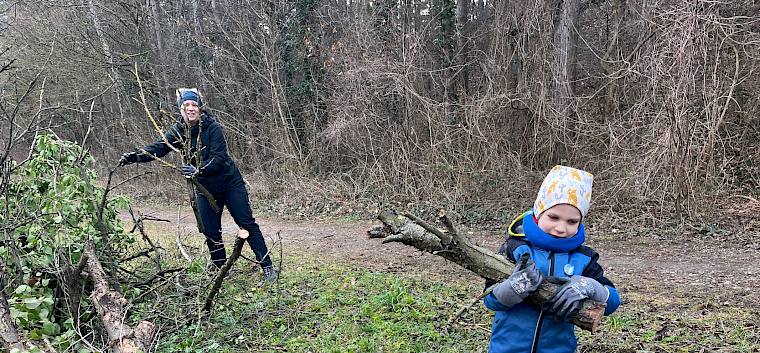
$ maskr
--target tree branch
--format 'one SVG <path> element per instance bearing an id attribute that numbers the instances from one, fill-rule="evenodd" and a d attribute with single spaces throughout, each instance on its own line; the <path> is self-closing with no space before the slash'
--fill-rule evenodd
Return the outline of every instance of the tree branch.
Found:
<path id="1" fill-rule="evenodd" d="M 514 266 L 504 257 L 471 243 L 467 237 L 457 233 L 442 209 L 439 214 L 439 220 L 448 228 L 446 232 L 435 228 L 416 217 L 411 218 L 406 215 L 399 215 L 395 211 L 385 210 L 377 217 L 390 228 L 393 234 L 385 238 L 382 243 L 399 242 L 447 259 L 469 270 L 486 279 L 499 282 L 508 277 Z M 582 329 L 594 332 L 597 328 L 602 319 L 606 304 L 586 300 L 573 323 Z M 552 297 L 560 287 L 558 285 L 544 280 L 537 291 L 532 294 L 527 301 L 539 306 Z M 444 246 L 441 238 L 451 236 L 450 245 Z M 450 322 L 460 315 L 461 311 L 453 317 Z"/>

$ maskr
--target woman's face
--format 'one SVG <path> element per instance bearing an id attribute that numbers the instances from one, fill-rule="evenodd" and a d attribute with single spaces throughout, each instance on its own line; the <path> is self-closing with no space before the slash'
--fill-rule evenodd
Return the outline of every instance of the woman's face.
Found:
<path id="1" fill-rule="evenodd" d="M 559 238 L 568 238 L 576 235 L 579 229 L 581 218 L 581 212 L 575 207 L 568 204 L 558 204 L 543 212 L 538 219 L 538 225 L 540 229 L 546 233 Z"/>
<path id="2" fill-rule="evenodd" d="M 199 122 L 200 118 L 200 110 L 196 102 L 192 100 L 185 100 L 182 105 L 182 114 L 185 120 L 189 125 L 194 126 Z"/>

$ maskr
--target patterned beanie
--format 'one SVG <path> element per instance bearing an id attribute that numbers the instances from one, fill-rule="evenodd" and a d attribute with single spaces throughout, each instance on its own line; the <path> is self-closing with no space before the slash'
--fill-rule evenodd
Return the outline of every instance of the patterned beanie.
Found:
<path id="1" fill-rule="evenodd" d="M 553 167 L 544 180 L 539 190 L 538 195 L 534 203 L 533 212 L 538 219 L 545 210 L 559 204 L 569 204 L 577 208 L 583 217 L 585 217 L 590 207 L 593 179 L 593 175 L 585 171 L 569 167 L 557 165 Z"/>
<path id="2" fill-rule="evenodd" d="M 182 105 L 185 101 L 190 100 L 195 101 L 199 107 L 203 105 L 200 94 L 196 88 L 179 88 L 176 90 L 177 100 L 177 105 L 181 110 Z"/>

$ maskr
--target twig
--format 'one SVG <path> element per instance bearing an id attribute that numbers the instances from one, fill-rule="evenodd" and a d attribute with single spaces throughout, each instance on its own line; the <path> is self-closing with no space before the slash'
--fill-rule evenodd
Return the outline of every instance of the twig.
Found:
<path id="1" fill-rule="evenodd" d="M 177 272 L 185 270 L 185 268 L 183 267 L 180 267 L 176 268 L 166 269 L 156 273 L 151 277 L 150 278 L 143 281 L 134 285 L 136 287 L 144 287 L 149 285 L 154 281 L 159 278 L 163 278 L 163 275 L 167 274 L 171 274 Z"/>
<path id="2" fill-rule="evenodd" d="M 177 245 L 180 253 L 187 261 L 187 262 L 191 262 L 192 261 L 192 257 L 188 254 L 183 245 L 180 238 L 181 234 L 179 231 L 175 239 Z"/>
<path id="3" fill-rule="evenodd" d="M 140 231 L 143 239 L 152 247 L 148 250 L 155 252 L 155 257 L 150 257 L 153 261 L 155 265 L 158 272 L 161 272 L 162 270 L 160 255 L 158 248 L 153 242 L 147 234 L 144 228 L 143 220 L 144 218 L 141 213 L 139 217 L 135 217 L 134 212 L 130 204 L 129 211 L 132 218 L 136 228 Z"/>
<path id="4" fill-rule="evenodd" d="M 462 307 L 455 314 L 449 318 L 446 325 L 443 330 L 444 334 L 448 334 L 450 329 L 454 322 L 462 316 L 464 312 L 470 309 L 475 305 L 479 303 L 484 298 L 490 294 L 493 290 L 499 283 L 497 283 L 490 286 L 481 294 L 469 303 L 469 304 Z"/>

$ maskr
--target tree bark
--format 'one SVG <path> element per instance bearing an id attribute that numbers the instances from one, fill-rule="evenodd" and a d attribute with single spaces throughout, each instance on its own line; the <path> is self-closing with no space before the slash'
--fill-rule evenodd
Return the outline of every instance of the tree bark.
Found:
<path id="1" fill-rule="evenodd" d="M 575 56 L 577 36 L 575 33 L 577 25 L 580 4 L 580 0 L 561 0 L 557 6 L 557 16 L 554 20 L 555 25 L 553 37 L 553 56 L 550 100 L 552 105 L 553 114 L 558 121 L 566 121 L 569 114 L 570 106 L 570 102 L 573 92 L 571 83 L 574 77 Z"/>
<path id="2" fill-rule="evenodd" d="M 172 96 L 173 90 L 169 88 L 169 80 L 167 74 L 167 65 L 165 64 L 166 48 L 164 36 L 165 36 L 164 29 L 161 23 L 162 16 L 158 0 L 147 0 L 147 5 L 150 9 L 152 17 L 153 17 L 152 26 L 155 38 L 156 53 L 155 60 L 157 61 L 158 69 L 156 70 L 158 73 L 157 77 L 160 77 L 160 81 L 157 85 L 162 96 L 169 103 L 173 102 L 173 98 Z"/>
<path id="3" fill-rule="evenodd" d="M 470 18 L 470 0 L 459 0 L 457 3 L 457 20 L 456 27 L 457 49 L 456 62 L 460 67 L 456 78 L 459 86 L 458 96 L 464 98 L 469 96 L 469 72 L 470 50 L 469 26 Z"/>
<path id="4" fill-rule="evenodd" d="M 399 242 L 447 259 L 473 272 L 486 279 L 501 281 L 510 275 L 514 266 L 502 256 L 474 244 L 466 237 L 457 233 L 443 210 L 439 215 L 439 220 L 446 226 L 446 230 L 442 230 L 430 225 L 411 214 L 398 214 L 394 211 L 385 210 L 377 217 L 390 228 L 392 234 L 384 239 L 382 243 Z M 606 304 L 586 300 L 573 322 L 576 326 L 593 333 L 597 328 L 603 317 Z M 527 300 L 536 305 L 541 305 L 553 296 L 560 286 L 545 280 L 538 289 Z"/>
<path id="5" fill-rule="evenodd" d="M 94 289 L 90 297 L 107 332 L 112 352 L 117 353 L 126 353 L 147 352 L 151 344 L 153 336 L 156 331 L 155 325 L 147 321 L 141 321 L 134 329 L 124 323 L 126 319 L 126 311 L 125 306 L 128 302 L 121 294 L 110 289 L 105 273 L 99 260 L 95 253 L 94 244 L 90 240 L 85 245 L 84 253 L 87 258 L 87 265 L 90 276 L 94 282 Z"/>
<path id="6" fill-rule="evenodd" d="M 619 54 L 621 29 L 624 17 L 626 4 L 626 0 L 614 0 L 611 5 L 610 22 L 608 33 L 608 40 L 606 50 L 601 62 L 601 66 L 607 77 L 608 83 L 606 88 L 605 101 L 605 106 L 606 111 L 602 114 L 606 124 L 616 109 L 618 83 L 617 85 L 617 75 L 616 71 L 619 65 L 617 61 L 621 59 Z"/>
<path id="7" fill-rule="evenodd" d="M 119 109 L 120 118 L 122 122 L 126 120 L 123 106 L 122 105 L 122 98 L 123 80 L 119 72 L 116 68 L 114 60 L 115 60 L 112 50 L 106 38 L 106 33 L 102 23 L 96 0 L 88 0 L 88 8 L 99 42 L 100 40 L 101 47 L 111 74 L 111 80 L 114 85 L 113 89 L 116 103 Z"/>

